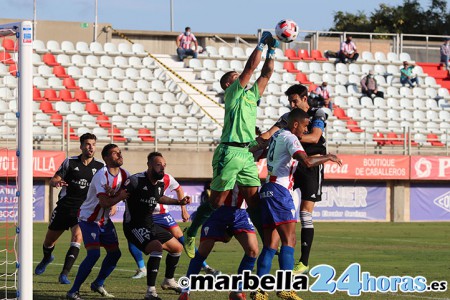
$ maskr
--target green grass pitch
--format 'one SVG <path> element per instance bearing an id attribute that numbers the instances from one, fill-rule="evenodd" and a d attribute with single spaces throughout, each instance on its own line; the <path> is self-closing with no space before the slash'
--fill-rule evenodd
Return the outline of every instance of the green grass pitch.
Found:
<path id="1" fill-rule="evenodd" d="M 450 277 L 450 227 L 448 223 L 355 223 L 345 222 L 335 223 L 315 222 L 316 231 L 312 254 L 310 260 L 310 265 L 325 264 L 333 266 L 339 276 L 346 267 L 355 262 L 360 263 L 363 271 L 370 272 L 372 276 L 391 275 L 425 276 L 429 282 L 434 280 L 449 281 Z M 122 231 L 122 226 L 119 222 L 116 226 L 119 233 L 122 256 L 116 269 L 107 280 L 105 286 L 108 291 L 116 296 L 116 299 L 143 299 L 146 288 L 146 278 L 135 280 L 130 279 L 136 268 L 135 264 L 126 247 L 126 241 Z M 68 231 L 60 238 L 54 251 L 55 259 L 43 275 L 34 276 L 34 300 L 65 299 L 65 294 L 70 286 L 58 284 L 57 278 L 62 266 L 69 241 Z M 349 299 L 450 299 L 450 291 L 406 294 L 408 293 L 364 293 L 359 297 L 351 297 L 343 292 L 333 294 L 304 292 L 299 294 L 304 300 Z M 211 266 L 229 274 L 235 273 L 243 253 L 237 242 L 233 239 L 229 244 L 218 243 L 207 261 Z M 34 260 L 33 270 L 42 257 L 42 244 L 47 224 L 34 224 Z M 89 286 L 98 272 L 99 261 L 80 291 L 83 299 L 102 299 L 90 291 Z M 228 299 L 228 294 L 224 292 L 192 292 L 191 298 L 197 300 Z M 177 278 L 185 273 L 189 262 L 187 257 L 183 253 L 176 274 Z M 159 295 L 162 299 L 175 300 L 179 297 L 172 292 L 163 291 L 157 286 Z M 83 248 L 70 275 L 70 280 L 73 280 L 79 264 L 86 254 Z M 158 285 L 163 277 L 165 264 L 163 258 L 158 279 Z M 273 270 L 277 269 L 278 263 L 275 256 Z M 270 299 L 279 299 L 271 292 Z M 310 278 L 310 283 L 314 282 L 315 278 Z"/>

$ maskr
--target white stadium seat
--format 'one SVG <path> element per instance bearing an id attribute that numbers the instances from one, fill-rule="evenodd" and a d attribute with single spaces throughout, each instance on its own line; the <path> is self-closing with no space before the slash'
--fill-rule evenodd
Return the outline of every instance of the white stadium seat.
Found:
<path id="1" fill-rule="evenodd" d="M 92 54 L 92 52 L 89 48 L 88 44 L 85 42 L 80 41 L 76 43 L 75 48 L 79 54 L 83 55 L 87 55 Z"/>

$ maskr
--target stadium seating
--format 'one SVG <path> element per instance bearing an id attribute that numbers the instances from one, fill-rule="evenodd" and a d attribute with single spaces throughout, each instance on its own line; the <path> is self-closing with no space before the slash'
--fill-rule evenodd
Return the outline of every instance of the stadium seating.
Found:
<path id="1" fill-rule="evenodd" d="M 2 47 L 7 51 L 17 51 L 18 49 L 18 45 L 14 40 L 6 38 L 5 37 L 2 41 Z"/>
<path id="2" fill-rule="evenodd" d="M 92 43 L 61 41 L 49 41 L 45 44 L 38 40 L 33 45 L 35 51 L 33 55 L 34 79 L 33 97 L 38 106 L 34 109 L 56 119 L 51 122 L 40 116 L 40 125 L 44 130 L 44 135 L 52 138 L 58 131 L 51 127 L 60 125 L 61 117 L 66 118 L 77 131 L 69 133 L 71 138 L 86 130 L 101 128 L 107 131 L 98 131 L 103 138 L 127 143 L 154 142 L 153 134 L 148 132 L 146 137 L 143 129 L 155 130 L 155 125 L 160 127 L 157 135 L 172 143 L 182 139 L 186 129 L 194 130 L 199 138 L 191 138 L 192 132 L 187 132 L 186 139 L 191 142 L 211 142 L 220 130 L 214 123 L 202 124 L 203 113 L 198 113 L 198 106 L 191 110 L 192 101 L 168 75 L 167 71 L 156 64 L 153 58 L 146 56 L 143 45 L 123 43 Z M 448 90 L 442 86 L 439 70 L 435 66 L 419 65 L 416 70 L 422 84 L 414 89 L 404 88 L 399 82 L 399 66 L 403 58 L 411 61 L 407 53 L 401 53 L 363 52 L 360 61 L 350 65 L 329 63 L 319 50 L 288 50 L 276 52 L 275 71 L 262 98 L 258 118 L 259 124 L 268 129 L 288 105 L 284 92 L 291 85 L 299 82 L 308 85 L 310 91 L 323 81 L 327 81 L 335 106 L 330 115 L 331 142 L 335 138 L 338 145 L 358 145 L 358 137 L 364 136 L 368 141 L 389 146 L 397 146 L 393 141 L 401 140 L 402 126 L 409 126 L 413 139 L 412 145 L 429 146 L 441 147 L 443 136 L 448 136 L 449 129 Z M 230 70 L 242 71 L 247 56 L 254 48 L 206 46 L 206 51 L 196 59 L 187 60 L 183 74 L 192 74 L 202 90 L 215 97 L 223 93 L 218 81 L 224 73 Z M 9 52 L 0 52 L 0 73 L 5 74 L 0 83 L 2 100 L 13 98 L 18 85 L 12 58 Z M 360 97 L 360 79 L 371 70 L 374 70 L 381 90 L 385 92 L 385 98 Z M 0 116 L 15 110 L 14 104 L 3 101 L 0 105 Z M 8 50 L 15 46 L 4 38 Z M 195 110 L 195 121 L 186 122 Z M 251 78 L 256 80 L 259 73 Z"/>

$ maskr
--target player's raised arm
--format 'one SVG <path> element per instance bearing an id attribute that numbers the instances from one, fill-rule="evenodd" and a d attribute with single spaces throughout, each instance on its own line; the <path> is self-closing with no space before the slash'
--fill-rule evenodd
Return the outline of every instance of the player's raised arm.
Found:
<path id="1" fill-rule="evenodd" d="M 113 206 L 119 202 L 128 198 L 128 194 L 126 190 L 122 189 L 120 189 L 113 197 L 109 196 L 105 193 L 100 194 L 98 197 L 100 206 L 103 208 L 108 208 Z"/>
<path id="2" fill-rule="evenodd" d="M 268 50 L 265 62 L 262 68 L 260 77 L 257 80 L 258 88 L 261 96 L 263 95 L 264 91 L 267 86 L 271 76 L 272 76 L 274 69 L 274 62 L 275 50 L 279 45 L 279 41 L 275 39 L 272 37 L 267 40 Z"/>
<path id="3" fill-rule="evenodd" d="M 312 128 L 310 132 L 310 133 L 303 135 L 301 141 L 303 143 L 310 143 L 314 144 L 318 143 L 325 129 L 325 124 L 327 117 L 327 115 L 324 110 L 320 109 L 317 109 L 311 122 L 312 122 Z"/>
<path id="4" fill-rule="evenodd" d="M 249 82 L 253 73 L 257 68 L 260 62 L 261 62 L 262 52 L 265 45 L 273 40 L 271 33 L 265 30 L 262 35 L 257 47 L 254 50 L 247 61 L 243 71 L 242 72 L 239 77 L 240 85 L 245 88 L 245 87 Z M 272 72 L 273 70 L 273 61 L 272 63 Z"/>
<path id="5" fill-rule="evenodd" d="M 171 205 L 186 205 L 191 203 L 191 199 L 190 196 L 185 196 L 181 199 L 180 200 L 171 198 L 166 196 L 161 196 L 161 197 L 158 201 L 159 203 Z"/>
<path id="6" fill-rule="evenodd" d="M 185 206 L 181 206 L 181 214 L 183 222 L 185 222 L 189 220 L 190 215 L 187 210 Z M 176 191 L 177 197 L 180 202 L 183 198 L 185 194 L 184 191 L 180 185 L 178 189 L 176 189 Z"/>
<path id="7" fill-rule="evenodd" d="M 68 184 L 58 175 L 56 174 L 51 178 L 50 183 L 50 184 L 52 187 L 56 187 L 56 188 L 64 186 L 68 186 Z"/>
<path id="8" fill-rule="evenodd" d="M 308 168 L 316 166 L 323 164 L 328 161 L 332 161 L 337 163 L 340 167 L 342 165 L 342 161 L 335 155 L 334 154 L 330 154 L 319 156 L 309 156 L 304 152 L 299 152 L 294 154 L 293 158 L 297 160 Z"/>
<path id="9" fill-rule="evenodd" d="M 66 158 L 61 165 L 50 181 L 50 185 L 53 187 L 60 187 L 69 185 L 63 180 L 69 171 L 69 160 L 70 159 Z"/>

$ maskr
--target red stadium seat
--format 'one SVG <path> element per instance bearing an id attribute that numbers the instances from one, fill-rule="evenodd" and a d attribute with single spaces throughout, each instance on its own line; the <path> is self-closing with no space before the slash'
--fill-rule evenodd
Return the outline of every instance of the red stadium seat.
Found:
<path id="1" fill-rule="evenodd" d="M 284 55 L 285 53 L 285 56 L 292 60 L 298 60 L 301 58 L 297 56 L 297 54 L 294 49 L 286 49 Z"/>
<path id="2" fill-rule="evenodd" d="M 411 140 L 411 146 L 418 146 L 418 143 L 413 140 Z M 404 134 L 401 134 L 399 138 L 399 139 L 403 141 L 405 138 Z M 408 142 L 409 138 L 410 137 L 406 136 L 407 144 Z"/>
<path id="3" fill-rule="evenodd" d="M 49 53 L 45 53 L 43 57 L 43 62 L 49 66 L 58 66 L 59 64 L 56 60 L 53 54 Z"/>
<path id="4" fill-rule="evenodd" d="M 128 140 L 121 134 L 120 128 L 114 127 L 111 131 L 111 127 L 108 131 L 108 136 L 112 136 L 113 140 L 113 141 L 118 142 L 124 142 Z"/>
<path id="5" fill-rule="evenodd" d="M 9 72 L 12 76 L 16 76 L 17 72 L 17 65 L 15 64 L 11 64 L 9 67 Z"/>
<path id="6" fill-rule="evenodd" d="M 7 51 L 18 51 L 18 45 L 12 39 L 8 39 L 4 38 L 2 42 L 2 47 Z"/>
<path id="7" fill-rule="evenodd" d="M 58 127 L 62 125 L 63 117 L 59 113 L 55 113 L 51 115 L 51 119 L 50 120 L 53 124 L 54 126 Z"/>
<path id="8" fill-rule="evenodd" d="M 67 75 L 64 67 L 59 65 L 53 67 L 53 73 L 56 77 L 61 78 L 66 78 L 70 76 L 68 75 Z"/>
<path id="9" fill-rule="evenodd" d="M 357 122 L 355 120 L 351 119 L 347 121 L 347 128 L 352 132 L 364 132 L 364 130 L 359 127 Z"/>
<path id="10" fill-rule="evenodd" d="M 313 83 L 311 83 L 308 88 L 308 91 L 311 92 L 316 90 L 317 89 L 317 85 Z"/>
<path id="11" fill-rule="evenodd" d="M 49 101 L 60 101 L 61 99 L 58 95 L 57 97 L 56 91 L 52 89 L 46 89 L 44 92 L 44 98 L 48 100 Z"/>
<path id="12" fill-rule="evenodd" d="M 296 74 L 296 80 L 300 83 L 306 85 L 304 84 L 308 85 L 313 83 L 309 81 L 306 75 L 307 74 L 305 74 L 301 72 L 300 72 Z"/>
<path id="13" fill-rule="evenodd" d="M 96 122 L 100 127 L 105 128 L 111 128 L 111 123 L 109 121 L 109 117 L 105 115 L 98 115 L 97 118 Z"/>
<path id="14" fill-rule="evenodd" d="M 292 62 L 288 61 L 286 62 L 284 62 L 283 67 L 286 70 L 291 73 L 297 73 L 300 71 L 298 70 L 297 70 L 295 66 Z"/>
<path id="15" fill-rule="evenodd" d="M 386 144 L 397 145 L 401 146 L 402 145 L 404 144 L 403 140 L 399 138 L 399 137 L 396 133 L 392 132 L 388 132 L 386 138 Z"/>
<path id="16" fill-rule="evenodd" d="M 69 90 L 60 90 L 59 95 L 62 101 L 68 102 L 72 102 L 76 101 Z"/>
<path id="17" fill-rule="evenodd" d="M 383 146 L 387 143 L 386 142 L 385 138 L 383 134 L 379 132 L 377 132 L 373 134 L 373 141 L 377 143 L 379 146 Z"/>
<path id="18" fill-rule="evenodd" d="M 87 96 L 86 92 L 83 90 L 75 90 L 74 97 L 77 101 L 82 102 L 91 102 L 91 101 Z"/>
<path id="19" fill-rule="evenodd" d="M 298 57 L 299 55 L 300 59 L 305 60 L 313 60 L 315 59 L 311 58 L 308 52 L 308 50 L 304 49 L 299 49 L 298 52 Z"/>
<path id="20" fill-rule="evenodd" d="M 8 52 L 0 51 L 0 63 L 9 64 L 13 64 L 15 63 L 12 58 L 10 54 Z"/>
<path id="21" fill-rule="evenodd" d="M 79 139 L 75 132 L 74 128 L 72 127 L 70 127 L 70 139 L 73 140 L 77 140 Z M 67 139 L 67 127 L 64 128 L 64 133 Z"/>
<path id="22" fill-rule="evenodd" d="M 33 90 L 33 100 L 36 101 L 43 101 L 46 99 L 41 96 L 41 91 L 38 89 L 34 87 Z"/>
<path id="23" fill-rule="evenodd" d="M 323 57 L 321 51 L 319 50 L 311 50 L 311 58 L 312 58 L 317 61 L 327 61 L 327 59 Z"/>
<path id="24" fill-rule="evenodd" d="M 100 111 L 99 111 L 98 107 L 95 103 L 91 102 L 87 102 L 85 108 L 86 110 L 89 114 L 94 115 L 101 115 L 104 114 Z"/>
<path id="25" fill-rule="evenodd" d="M 446 145 L 445 144 L 441 142 L 436 134 L 433 134 L 429 133 L 431 134 L 427 134 L 427 142 L 431 143 L 432 146 L 442 147 Z"/>
<path id="26" fill-rule="evenodd" d="M 142 141 L 149 142 L 154 142 L 154 137 L 152 137 L 152 134 L 150 130 L 146 128 L 142 128 L 138 130 L 138 136 L 140 137 Z"/>
<path id="27" fill-rule="evenodd" d="M 333 115 L 337 117 L 338 119 L 343 120 L 349 120 L 350 118 L 348 117 L 343 109 L 339 107 L 334 107 L 333 110 Z"/>
<path id="28" fill-rule="evenodd" d="M 51 103 L 47 101 L 44 101 L 40 103 L 40 108 L 44 113 L 51 114 L 58 112 L 53 108 L 52 103 Z"/>
<path id="29" fill-rule="evenodd" d="M 68 77 L 63 79 L 63 84 L 66 88 L 67 89 L 76 90 L 80 89 L 76 84 L 75 80 L 71 77 Z"/>

